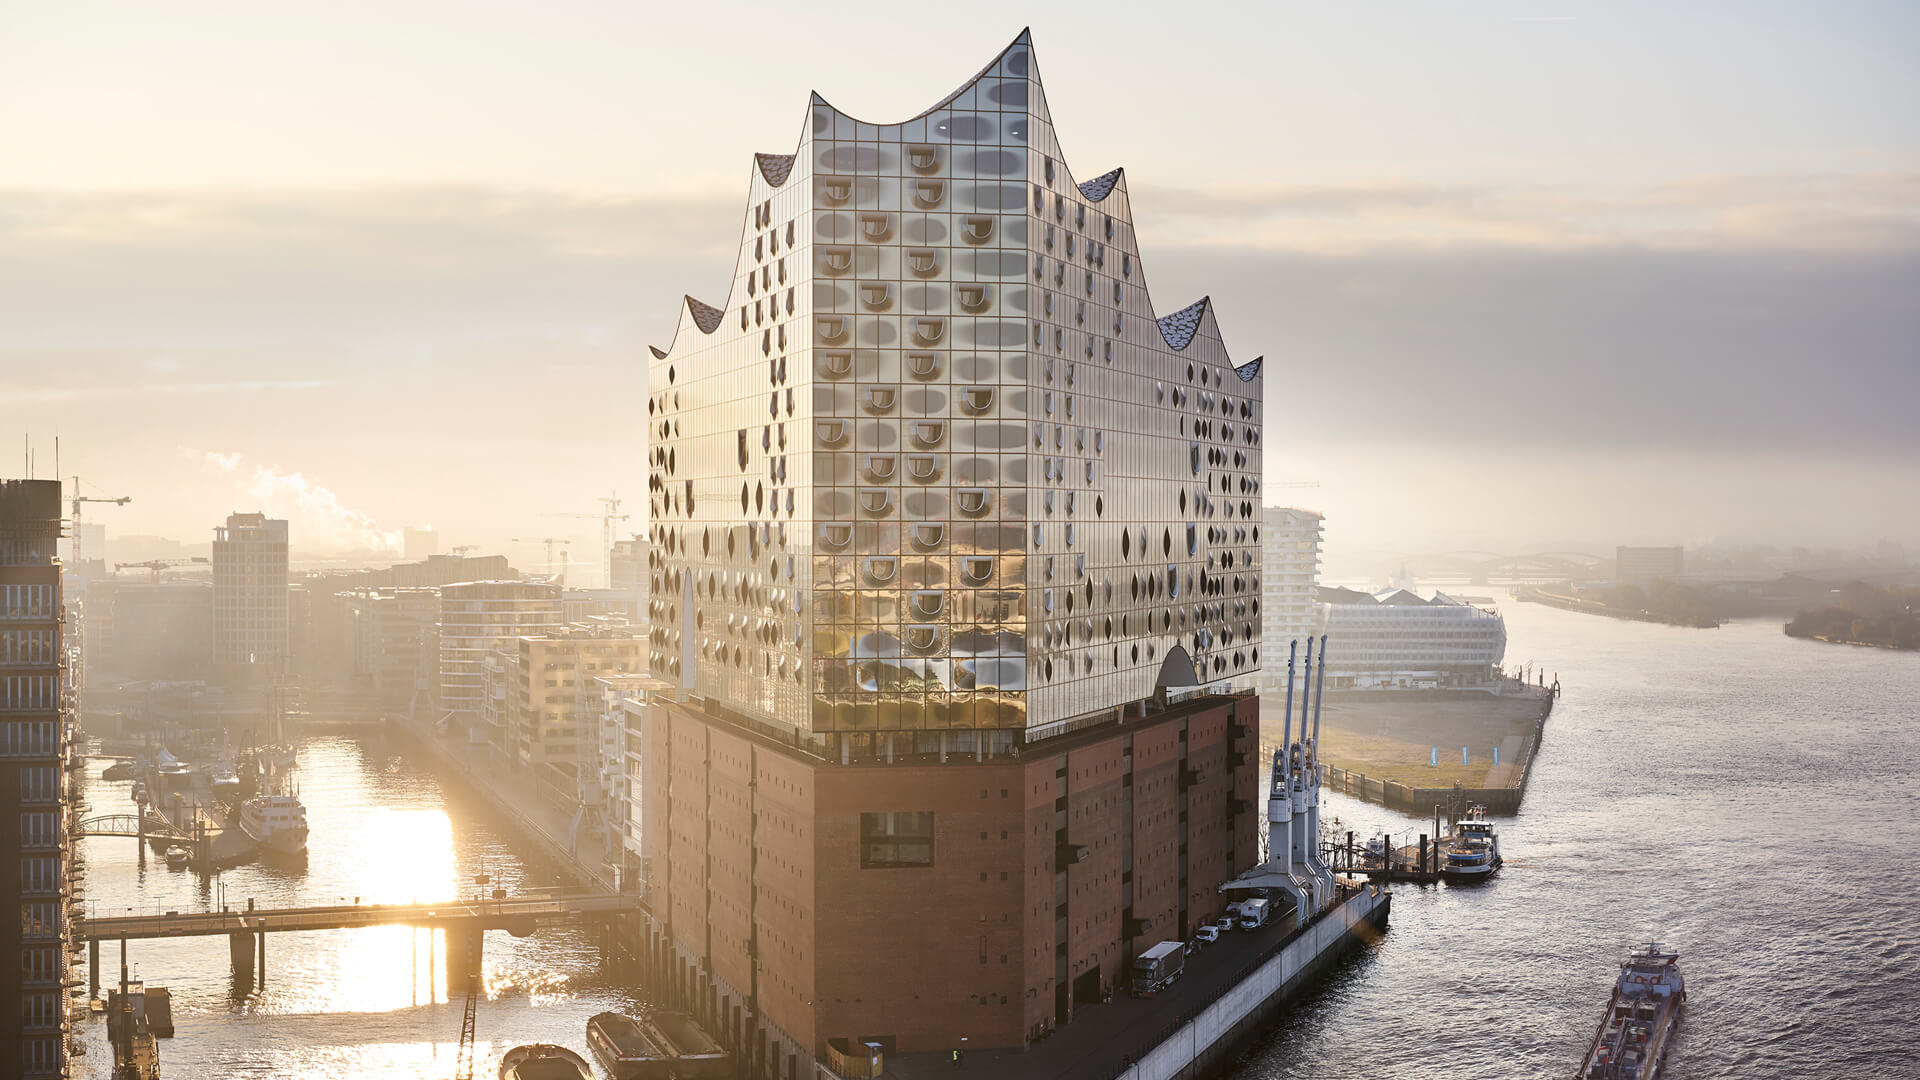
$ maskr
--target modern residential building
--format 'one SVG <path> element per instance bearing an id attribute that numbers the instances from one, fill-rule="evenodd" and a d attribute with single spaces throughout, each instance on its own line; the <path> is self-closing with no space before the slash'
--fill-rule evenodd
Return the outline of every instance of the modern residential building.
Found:
<path id="1" fill-rule="evenodd" d="M 476 741 L 493 741 L 496 748 L 505 750 L 504 732 L 494 731 L 497 741 L 487 739 L 487 730 L 477 726 L 482 720 L 486 657 L 496 648 L 518 637 L 559 629 L 563 624 L 560 588 L 552 583 L 511 580 L 452 583 L 441 588 L 438 633 L 439 692 L 437 702 L 441 725 L 450 730 L 467 730 Z"/>
<path id="2" fill-rule="evenodd" d="M 69 939 L 66 909 L 70 894 L 69 803 L 70 725 L 67 642 L 63 635 L 62 563 L 57 554 L 61 531 L 60 482 L 52 480 L 0 480 L 0 914 L 0 1080 L 66 1077 L 68 1025 L 65 984 Z"/>
<path id="3" fill-rule="evenodd" d="M 1502 616 L 1437 592 L 1426 598 L 1406 588 L 1391 587 L 1372 593 L 1334 587 L 1321 587 L 1317 592 L 1325 607 L 1326 685 L 1328 689 L 1440 688 L 1478 686 L 1494 681 L 1508 642 Z"/>
<path id="4" fill-rule="evenodd" d="M 1322 611 L 1317 594 L 1323 516 L 1315 511 L 1293 508 L 1265 507 L 1262 516 L 1261 595 L 1264 639 L 1273 642 L 1304 640 L 1321 633 Z M 1270 655 L 1260 674 L 1257 685 L 1263 694 L 1281 694 L 1286 690 L 1286 669 Z"/>
<path id="5" fill-rule="evenodd" d="M 1231 362 L 1207 299 L 1161 316 L 1148 297 L 1122 170 L 1077 182 L 1061 154 L 1025 33 L 974 79 L 911 121 L 869 124 L 813 97 L 794 153 L 755 155 L 743 247 L 724 303 L 683 302 L 674 342 L 654 350 L 650 381 L 649 668 L 685 700 L 658 695 L 642 725 L 648 776 L 642 840 L 661 976 L 732 1044 L 753 1075 L 803 1076 L 857 1037 L 902 1051 L 1025 1045 L 1112 990 L 1137 948 L 1181 937 L 1219 910 L 1218 886 L 1258 860 L 1258 702 L 1227 688 L 1249 685 L 1261 665 L 1261 361 Z"/>
<path id="6" fill-rule="evenodd" d="M 213 588 L 213 663 L 217 677 L 232 683 L 268 683 L 286 673 L 290 659 L 288 524 L 284 519 L 271 519 L 260 513 L 237 513 L 230 515 L 225 526 L 216 528 L 212 552 Z"/>
<path id="7" fill-rule="evenodd" d="M 1655 580 L 1680 581 L 1685 575 L 1684 546 L 1653 547 L 1616 546 L 1615 578 L 1618 583 L 1645 586 Z"/>
<path id="8" fill-rule="evenodd" d="M 516 653 L 512 668 L 516 680 L 502 740 L 515 764 L 537 773 L 569 797 L 575 796 L 582 778 L 592 780 L 598 769 L 598 748 L 591 729 L 597 697 L 593 680 L 602 676 L 640 673 L 646 666 L 646 643 L 641 633 L 627 626 L 570 626 L 538 635 L 524 635 L 501 646 Z"/>
<path id="9" fill-rule="evenodd" d="M 440 590 L 428 587 L 387 587 L 353 590 L 339 595 L 346 611 L 347 652 L 351 657 L 356 684 L 371 690 L 383 700 L 399 704 L 411 700 L 417 692 L 425 691 L 436 681 L 438 662 L 438 627 L 441 611 Z"/>

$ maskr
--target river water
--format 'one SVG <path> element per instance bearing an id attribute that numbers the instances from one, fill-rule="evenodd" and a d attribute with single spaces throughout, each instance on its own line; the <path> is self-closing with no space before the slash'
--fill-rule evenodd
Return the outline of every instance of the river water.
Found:
<path id="1" fill-rule="evenodd" d="M 1621 957 L 1630 945 L 1656 938 L 1679 949 L 1690 997 L 1665 1075 L 1684 1079 L 1789 1077 L 1806 1080 L 1920 1076 L 1920 918 L 1913 905 L 1920 874 L 1920 655 L 1787 639 L 1777 618 L 1734 622 L 1714 631 L 1674 628 L 1506 602 L 1511 663 L 1537 662 L 1563 682 L 1519 816 L 1498 822 L 1506 869 L 1480 888 L 1396 886 L 1390 931 L 1247 1053 L 1233 1074 L 1240 1080 L 1294 1080 L 1365 1075 L 1391 1078 L 1572 1077 L 1603 1010 Z M 1326 805 L 1358 832 L 1420 830 L 1420 820 L 1335 794 Z"/>
<path id="2" fill-rule="evenodd" d="M 177 1037 L 159 1042 L 163 1075 L 172 1078 L 307 1078 L 332 1076 L 386 1080 L 443 1080 L 453 1072 L 465 987 L 455 987 L 451 1004 L 443 973 L 444 935 L 392 927 L 268 935 L 266 990 L 236 995 L 224 936 L 131 942 L 132 974 L 171 989 Z M 87 908 L 98 915 L 217 909 L 222 898 L 233 908 L 318 904 L 426 901 L 472 895 L 474 875 L 484 872 L 510 891 L 563 883 L 556 865 L 524 857 L 531 846 L 464 792 L 445 788 L 401 752 L 404 742 L 373 733 L 302 739 L 296 776 L 311 825 L 310 851 L 304 868 L 255 862 L 209 875 L 173 869 L 128 838 L 85 839 Z M 583 929 L 555 927 L 520 940 L 498 931 L 485 935 L 485 998 L 477 1009 L 477 1077 L 493 1077 L 502 1052 L 525 1041 L 559 1042 L 583 1051 L 585 1020 L 601 1010 L 633 1011 L 641 999 L 600 975 L 597 949 Z M 88 765 L 89 814 L 132 813 L 131 783 L 100 780 L 103 761 Z M 106 1079 L 112 1065 L 101 1022 L 83 1028 L 90 1051 L 77 1062 L 76 1076 Z M 118 949 L 102 945 L 102 984 L 118 979 Z"/>
<path id="3" fill-rule="evenodd" d="M 1920 1029 L 1911 1017 L 1920 989 L 1920 922 L 1912 908 L 1920 861 L 1912 852 L 1920 827 L 1920 656 L 1786 639 L 1777 620 L 1740 621 L 1716 630 L 1678 629 L 1506 603 L 1512 663 L 1531 659 L 1558 673 L 1566 692 L 1550 718 L 1521 815 L 1500 823 L 1506 870 L 1479 889 L 1397 887 L 1391 930 L 1251 1049 L 1235 1071 L 1240 1079 L 1570 1077 L 1603 1007 L 1622 951 L 1653 937 L 1681 950 L 1691 996 L 1668 1072 L 1688 1080 L 1788 1076 L 1810 1080 L 1920 1076 Z M 443 946 L 423 932 L 392 929 L 270 935 L 266 992 L 235 995 L 222 937 L 132 943 L 133 972 L 173 990 L 178 1037 L 160 1043 L 166 1076 L 423 1080 L 451 1075 L 461 1005 L 428 976 Z M 508 889 L 560 883 L 557 867 L 539 861 L 480 804 L 437 783 L 385 737 L 312 737 L 301 744 L 299 780 L 314 831 L 308 865 L 298 870 L 251 864 L 208 877 L 136 855 L 131 839 L 85 840 L 89 903 L 98 914 L 197 909 L 254 898 L 263 906 L 436 899 L 463 894 L 483 869 Z M 641 1002 L 599 975 L 596 952 L 582 931 L 557 927 L 523 940 L 488 934 L 478 1076 L 493 1076 L 503 1050 L 529 1040 L 582 1045 L 586 1017 Z M 1418 830 L 1419 820 L 1334 794 L 1327 809 L 1359 832 Z M 129 784 L 101 781 L 90 762 L 90 814 L 130 812 Z M 110 1059 L 96 1021 L 77 1075 L 104 1079 Z M 111 979 L 117 958 L 103 949 L 103 979 Z"/>

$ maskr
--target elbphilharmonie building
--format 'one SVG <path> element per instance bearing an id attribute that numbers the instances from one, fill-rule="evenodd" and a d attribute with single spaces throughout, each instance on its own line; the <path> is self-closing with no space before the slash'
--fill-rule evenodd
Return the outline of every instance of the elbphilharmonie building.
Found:
<path id="1" fill-rule="evenodd" d="M 646 738 L 648 877 L 663 976 L 776 1075 L 827 1055 L 831 1041 L 873 1034 L 903 1053 L 947 1044 L 1021 1045 L 1115 986 L 1134 946 L 1185 934 L 1223 880 L 1256 861 L 1257 705 L 1238 693 L 1260 668 L 1262 361 L 1230 358 L 1207 299 L 1163 312 L 1150 296 L 1122 169 L 1076 178 L 1057 140 L 1029 36 L 1024 32 L 980 73 L 924 112 L 894 124 L 860 120 L 813 96 L 794 152 L 754 154 L 740 251 L 729 287 L 683 301 L 673 341 L 652 351 L 650 386 L 651 672 L 676 688 Z M 943 964 L 959 964 L 965 979 L 916 984 Z"/>

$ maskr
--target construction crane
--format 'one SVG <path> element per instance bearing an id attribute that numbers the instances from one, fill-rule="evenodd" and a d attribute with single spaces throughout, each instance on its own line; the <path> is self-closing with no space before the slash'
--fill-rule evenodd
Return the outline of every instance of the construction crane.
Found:
<path id="1" fill-rule="evenodd" d="M 563 564 L 560 569 L 560 576 L 556 578 L 554 555 L 556 545 L 570 542 L 573 538 L 542 537 L 544 538 L 510 538 L 511 543 L 532 543 L 545 544 L 547 551 L 547 569 L 548 577 L 564 585 L 564 564 L 568 554 L 564 551 L 560 553 Z"/>
<path id="2" fill-rule="evenodd" d="M 468 552 L 478 550 L 478 545 L 457 545 L 450 548 L 451 553 L 456 557 L 465 557 Z"/>
<path id="3" fill-rule="evenodd" d="M 601 519 L 603 526 L 603 565 L 606 587 L 611 588 L 613 583 L 612 558 L 617 522 L 629 520 L 633 515 L 617 513 L 622 501 L 614 491 L 610 496 L 598 498 L 605 508 L 603 512 L 595 514 L 572 513 L 548 515 L 576 518 Z"/>
<path id="4" fill-rule="evenodd" d="M 161 572 L 167 568 L 191 564 L 205 564 L 209 562 L 208 557 L 193 557 L 189 558 L 158 559 L 135 563 L 114 564 L 114 570 L 142 568 L 149 570 L 152 583 L 157 584 L 161 579 Z"/>
<path id="5" fill-rule="evenodd" d="M 76 475 L 72 479 L 74 495 L 70 496 L 71 512 L 70 518 L 73 530 L 71 547 L 75 569 L 84 568 L 82 517 L 82 508 L 84 503 L 103 503 L 124 506 L 131 501 L 131 496 L 115 497 L 93 497 L 80 494 L 81 484 L 80 478 Z"/>

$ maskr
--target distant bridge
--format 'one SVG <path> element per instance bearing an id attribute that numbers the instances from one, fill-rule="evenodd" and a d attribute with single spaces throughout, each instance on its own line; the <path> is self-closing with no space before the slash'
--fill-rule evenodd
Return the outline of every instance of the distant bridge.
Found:
<path id="1" fill-rule="evenodd" d="M 1580 552 L 1543 552 L 1514 555 L 1477 551 L 1462 551 L 1406 556 L 1401 561 L 1407 573 L 1415 579 L 1454 578 L 1463 577 L 1473 584 L 1585 579 L 1610 575 L 1612 557 Z"/>

